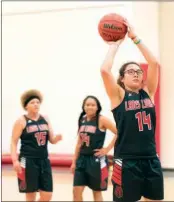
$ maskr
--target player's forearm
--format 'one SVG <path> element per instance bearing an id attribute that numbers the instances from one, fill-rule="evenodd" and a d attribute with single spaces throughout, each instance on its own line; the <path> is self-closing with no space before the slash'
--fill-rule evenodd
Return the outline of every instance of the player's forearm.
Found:
<path id="1" fill-rule="evenodd" d="M 17 149 L 17 143 L 15 142 L 11 142 L 11 158 L 13 163 L 18 160 Z"/>
<path id="2" fill-rule="evenodd" d="M 133 40 L 133 42 L 137 45 L 138 49 L 139 49 L 149 65 L 150 65 L 152 68 L 154 64 L 158 64 L 158 60 L 157 59 L 148 48 L 139 38 L 140 37 L 135 37 Z M 136 44 L 137 43 L 139 44 Z"/>
<path id="3" fill-rule="evenodd" d="M 104 72 L 104 71 L 108 71 L 110 72 L 112 68 L 115 56 L 117 52 L 119 46 L 117 45 L 119 44 L 114 44 L 110 45 L 108 52 L 106 55 L 106 56 L 103 63 L 101 67 L 101 71 Z"/>
<path id="4" fill-rule="evenodd" d="M 114 147 L 115 143 L 115 142 L 117 139 L 117 135 L 115 135 L 109 145 L 106 147 L 108 152 Z"/>

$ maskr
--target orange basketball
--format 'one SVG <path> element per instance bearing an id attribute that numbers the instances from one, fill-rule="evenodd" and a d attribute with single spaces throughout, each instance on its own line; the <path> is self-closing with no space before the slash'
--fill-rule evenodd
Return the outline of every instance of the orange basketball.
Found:
<path id="1" fill-rule="evenodd" d="M 103 39 L 104 40 L 109 42 L 110 41 L 116 41 L 122 39 L 126 35 L 127 31 L 127 26 L 123 24 L 124 19 L 123 17 L 117 14 L 113 13 L 109 14 L 108 14 L 102 17 L 98 25 L 98 30 L 100 35 Z"/>

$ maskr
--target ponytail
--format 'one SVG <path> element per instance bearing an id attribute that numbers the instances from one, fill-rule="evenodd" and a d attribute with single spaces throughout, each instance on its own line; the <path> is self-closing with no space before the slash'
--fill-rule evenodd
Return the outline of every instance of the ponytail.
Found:
<path id="1" fill-rule="evenodd" d="M 119 76 L 119 78 L 117 80 L 117 84 L 124 89 L 125 89 L 124 83 L 122 82 L 121 81 L 121 76 Z"/>
<path id="2" fill-rule="evenodd" d="M 84 115 L 86 114 L 85 111 L 82 111 L 79 117 L 78 122 L 78 130 L 79 132 L 80 124 L 81 120 Z"/>

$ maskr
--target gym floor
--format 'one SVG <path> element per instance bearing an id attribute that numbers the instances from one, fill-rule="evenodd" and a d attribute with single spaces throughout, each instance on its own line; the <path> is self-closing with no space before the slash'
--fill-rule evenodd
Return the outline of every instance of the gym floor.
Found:
<path id="1" fill-rule="evenodd" d="M 53 194 L 52 201 L 72 201 L 72 188 L 73 176 L 70 172 L 69 168 L 57 167 L 53 167 L 53 174 L 54 190 Z M 22 194 L 18 192 L 17 180 L 15 172 L 13 171 L 13 167 L 10 165 L 2 165 L 2 201 L 25 201 L 25 194 Z M 164 179 L 165 193 L 165 197 L 164 201 L 174 201 L 174 196 L 173 192 L 174 184 L 174 172 L 164 172 Z M 110 181 L 109 186 L 107 191 L 103 192 L 103 195 L 104 201 L 112 201 L 112 185 Z M 84 201 L 93 201 L 93 198 L 92 193 L 90 189 L 86 187 L 85 191 L 84 192 Z M 111 177 L 111 173 L 110 171 L 110 175 Z"/>

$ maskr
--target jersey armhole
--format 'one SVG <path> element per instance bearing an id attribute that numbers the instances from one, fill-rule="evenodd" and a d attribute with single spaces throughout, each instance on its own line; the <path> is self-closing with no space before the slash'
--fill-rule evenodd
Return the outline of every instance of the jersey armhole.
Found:
<path id="1" fill-rule="evenodd" d="M 98 127 L 97 125 L 98 130 L 102 132 L 106 132 L 107 129 L 100 129 L 99 126 L 99 121 L 101 116 L 102 118 L 102 115 L 99 115 L 98 120 Z"/>
<path id="2" fill-rule="evenodd" d="M 122 100 L 119 105 L 112 109 L 111 108 L 111 112 L 112 112 L 118 109 L 120 106 L 125 100 L 128 93 L 125 89 L 124 92 L 125 90 L 125 94 Z"/>
<path id="3" fill-rule="evenodd" d="M 41 115 L 41 113 L 38 120 L 43 119 L 44 119 L 47 124 L 49 125 L 49 118 L 45 115 Z"/>
<path id="4" fill-rule="evenodd" d="M 85 121 L 86 115 L 86 113 L 80 120 L 79 127 L 78 125 L 77 135 L 79 135 L 80 128 L 82 123 Z"/>
<path id="5" fill-rule="evenodd" d="M 23 127 L 23 131 L 26 128 L 27 125 L 27 119 L 29 119 L 26 117 L 26 115 L 24 115 L 21 117 L 21 121 L 23 121 L 24 124 L 23 125 L 24 127 Z M 22 120 L 22 119 L 24 119 Z"/>
<path id="6" fill-rule="evenodd" d="M 145 87 L 139 90 L 141 91 L 147 95 L 155 107 L 155 100 L 153 95 L 153 98 L 149 95 L 147 87 Z"/>

